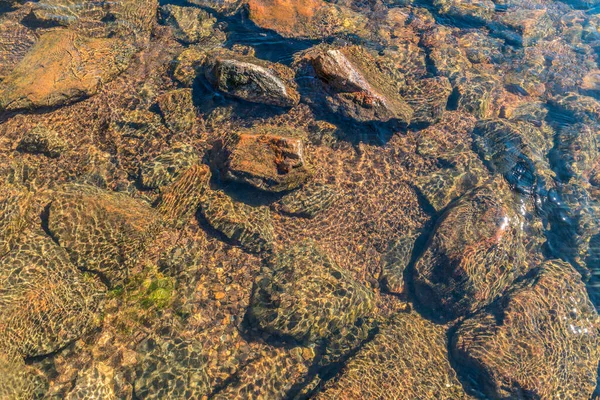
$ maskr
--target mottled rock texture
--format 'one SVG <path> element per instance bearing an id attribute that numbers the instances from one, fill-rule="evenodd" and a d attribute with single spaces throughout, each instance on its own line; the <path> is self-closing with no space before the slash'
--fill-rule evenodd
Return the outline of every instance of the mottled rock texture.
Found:
<path id="1" fill-rule="evenodd" d="M 10 110 L 26 108 L 51 107 L 67 104 L 95 94 L 102 85 L 113 79 L 126 68 L 132 52 L 131 46 L 116 38 L 88 38 L 72 31 L 54 31 L 44 34 L 7 77 L 2 82 L 0 88 L 0 108 Z"/>
<path id="2" fill-rule="evenodd" d="M 341 372 L 339 378 L 326 384 L 323 391 L 315 398 L 320 399 L 362 399 L 366 398 L 389 399 L 401 398 L 420 399 L 469 399 L 450 364 L 447 353 L 447 339 L 443 328 L 424 319 L 416 313 L 394 315 L 380 330 L 373 340 L 365 345 L 347 364 Z"/>
<path id="3" fill-rule="evenodd" d="M 532 277 L 519 284 L 502 298 L 492 305 L 461 324 L 452 339 L 451 350 L 456 360 L 478 376 L 480 388 L 492 398 L 523 398 L 527 397 L 548 398 L 589 398 L 596 385 L 596 372 L 600 354 L 598 350 L 599 337 L 598 330 L 599 317 L 588 297 L 580 276 L 570 265 L 560 261 L 548 261 L 541 266 Z"/>
<path id="4" fill-rule="evenodd" d="M 71 184 L 63 187 L 57 192 L 48 210 L 48 230 L 59 244 L 66 250 L 74 264 L 82 269 L 97 272 L 113 284 L 121 282 L 128 276 L 128 271 L 135 263 L 158 228 L 159 220 L 150 206 L 125 194 L 106 191 L 93 186 Z"/>
<path id="5" fill-rule="evenodd" d="M 417 297 L 429 307 L 447 317 L 458 317 L 471 313 L 493 301 L 505 291 L 527 268 L 523 261 L 525 256 L 522 242 L 521 217 L 513 208 L 507 185 L 500 181 L 484 186 L 463 197 L 447 210 L 438 223 L 421 258 L 416 263 L 414 276 Z"/>
<path id="6" fill-rule="evenodd" d="M 222 167 L 226 179 L 242 182 L 263 190 L 273 192 L 281 192 L 298 188 L 310 178 L 311 168 L 308 162 L 308 158 L 305 154 L 305 147 L 301 139 L 273 134 L 256 134 L 249 132 L 245 133 L 234 134 L 223 143 L 220 156 L 224 159 Z"/>
<path id="7" fill-rule="evenodd" d="M 249 317 L 259 327 L 268 332 L 285 337 L 291 337 L 301 342 L 314 342 L 332 335 L 338 330 L 353 323 L 359 318 L 368 314 L 373 306 L 373 294 L 365 287 L 357 282 L 337 265 L 311 241 L 305 241 L 275 256 L 263 276 L 257 278 L 256 285 L 249 310 Z"/>

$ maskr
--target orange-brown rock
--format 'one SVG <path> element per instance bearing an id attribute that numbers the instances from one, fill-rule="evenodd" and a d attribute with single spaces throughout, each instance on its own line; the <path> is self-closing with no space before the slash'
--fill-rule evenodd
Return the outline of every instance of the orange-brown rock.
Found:
<path id="1" fill-rule="evenodd" d="M 394 76 L 391 69 L 361 46 L 351 46 L 340 48 L 329 46 L 316 46 L 306 53 L 302 61 L 301 75 L 314 76 L 309 80 L 315 99 L 315 105 L 322 101 L 332 111 L 359 121 L 383 121 L 396 120 L 409 124 L 413 115 L 413 110 L 400 94 L 401 88 L 400 76 Z"/>
<path id="2" fill-rule="evenodd" d="M 361 16 L 344 7 L 320 0 L 307 0 L 303 1 L 291 0 L 247 0 L 250 19 L 260 27 L 273 30 L 285 37 L 300 37 L 315 38 L 327 36 L 344 31 L 356 30 L 364 28 L 365 20 Z"/>
<path id="3" fill-rule="evenodd" d="M 240 133 L 234 135 L 230 141 L 224 145 L 224 174 L 227 179 L 245 183 L 266 191 L 278 192 L 295 189 L 304 183 L 311 176 L 311 170 L 305 158 L 303 141 L 300 139 L 269 134 Z"/>
<path id="4" fill-rule="evenodd" d="M 69 30 L 56 30 L 44 34 L 30 51 L 4 80 L 0 89 L 0 109 L 12 110 L 26 108 L 48 107 L 66 104 L 95 94 L 102 85 L 111 80 L 124 70 L 133 49 L 122 41 L 115 38 L 88 38 Z"/>

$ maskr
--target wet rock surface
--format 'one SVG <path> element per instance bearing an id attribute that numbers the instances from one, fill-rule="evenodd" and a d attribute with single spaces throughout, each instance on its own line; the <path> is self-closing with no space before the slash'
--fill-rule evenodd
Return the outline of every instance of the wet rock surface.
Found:
<path id="1" fill-rule="evenodd" d="M 446 352 L 447 341 L 443 329 L 415 314 L 400 314 L 390 318 L 389 323 L 382 327 L 373 340 L 363 347 L 345 367 L 337 381 L 326 386 L 317 399 L 333 399 L 344 397 L 349 399 L 372 398 L 391 398 L 398 397 L 432 399 L 467 399 L 471 397 L 466 394 L 451 367 Z"/>
<path id="2" fill-rule="evenodd" d="M 301 342 L 312 342 L 332 335 L 335 331 L 353 323 L 359 318 L 367 315 L 373 305 L 373 299 L 367 288 L 355 282 L 338 266 L 317 248 L 315 243 L 305 242 L 275 256 L 264 276 L 258 277 L 249 310 L 249 318 L 261 329 L 285 337 L 291 337 Z"/>
<path id="3" fill-rule="evenodd" d="M 507 289 L 515 279 L 526 272 L 528 268 L 524 264 L 524 251 L 520 216 L 512 207 L 510 199 L 502 199 L 503 194 L 508 192 L 507 186 L 502 182 L 483 186 L 464 196 L 448 209 L 438 223 L 423 255 L 416 264 L 414 276 L 418 298 L 431 308 L 447 316 L 456 317 L 468 314 L 493 301 Z"/>
<path id="4" fill-rule="evenodd" d="M 250 185 L 266 191 L 278 192 L 296 189 L 310 178 L 311 170 L 302 140 L 298 138 L 266 134 L 240 133 L 234 135 L 223 144 L 221 157 L 225 158 L 223 169 L 225 178 Z"/>
<path id="5" fill-rule="evenodd" d="M 598 306 L 600 302 L 600 169 L 598 141 L 600 118 L 599 19 L 596 1 L 382 0 L 192 0 L 185 2 L 146 0 L 91 1 L 73 0 L 0 1 L 0 399 L 282 399 L 452 399 L 547 398 L 584 399 L 597 397 Z"/>
<path id="6" fill-rule="evenodd" d="M 585 398 L 591 394 L 596 384 L 596 370 L 599 357 L 598 350 L 598 315 L 590 301 L 578 274 L 572 267 L 562 261 L 548 261 L 529 279 L 520 284 L 491 306 L 460 325 L 452 340 L 452 351 L 459 362 L 473 366 L 482 377 L 481 388 L 493 398 L 518 397 L 527 394 L 542 398 L 555 396 L 577 398 Z"/>
<path id="7" fill-rule="evenodd" d="M 36 44 L 4 80 L 0 89 L 0 108 L 9 110 L 24 108 L 52 107 L 69 103 L 96 93 L 101 85 L 115 77 L 126 68 L 131 49 L 128 44 L 117 39 L 105 38 L 87 38 L 75 32 L 49 32 L 42 36 Z"/>
<path id="8" fill-rule="evenodd" d="M 370 121 L 374 120 L 387 121 L 391 119 L 398 120 L 407 124 L 411 121 L 414 111 L 399 93 L 400 89 L 397 82 L 393 76 L 386 76 L 386 68 L 378 64 L 376 59 L 363 48 L 356 46 L 341 48 L 321 46 L 309 51 L 304 57 L 306 64 L 305 70 L 307 75 L 314 74 L 315 90 L 319 92 L 327 91 L 328 96 L 324 100 L 327 106 L 334 112 L 338 112 L 357 121 Z"/>
<path id="9" fill-rule="evenodd" d="M 299 97 L 293 77 L 293 72 L 286 66 L 275 63 L 271 63 L 249 56 L 244 56 L 231 52 L 220 51 L 206 54 L 205 76 L 215 89 L 234 97 L 251 102 L 282 107 L 291 107 L 299 103 Z"/>

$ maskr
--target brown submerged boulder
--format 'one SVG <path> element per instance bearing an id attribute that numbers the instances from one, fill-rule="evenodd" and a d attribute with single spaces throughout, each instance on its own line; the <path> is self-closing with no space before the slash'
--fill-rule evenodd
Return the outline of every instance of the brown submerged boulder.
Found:
<path id="1" fill-rule="evenodd" d="M 201 197 L 200 206 L 200 212 L 210 226 L 221 233 L 234 244 L 238 244 L 247 251 L 254 253 L 272 250 L 274 238 L 274 229 L 269 208 L 265 206 L 254 207 L 234 200 L 221 191 L 217 190 L 205 189 Z"/>
<path id="2" fill-rule="evenodd" d="M 88 38 L 70 30 L 56 30 L 45 33 L 2 83 L 0 87 L 0 109 L 12 110 L 26 108 L 49 107 L 64 105 L 95 94 L 103 84 L 113 79 L 126 68 L 132 49 L 127 43 L 115 38 Z"/>
<path id="3" fill-rule="evenodd" d="M 318 400 L 335 399 L 357 400 L 366 399 L 401 399 L 446 400 L 470 399 L 463 389 L 448 359 L 446 334 L 444 328 L 424 319 L 415 313 L 395 315 L 381 327 L 379 332 L 372 341 L 363 346 L 360 350 L 344 367 L 338 379 L 329 381 L 317 397 Z"/>
<path id="4" fill-rule="evenodd" d="M 262 190 L 273 192 L 280 192 L 294 189 L 305 183 L 311 175 L 311 170 L 306 158 L 304 145 L 302 139 L 271 134 L 238 133 L 233 135 L 231 139 L 227 141 L 223 147 L 222 156 L 224 160 L 223 168 L 225 178 L 248 184 Z"/>
<path id="5" fill-rule="evenodd" d="M 70 184 L 59 189 L 48 209 L 48 230 L 62 247 L 66 249 L 71 259 L 79 268 L 100 273 L 112 284 L 121 283 L 128 276 L 128 272 L 143 252 L 160 225 L 160 220 L 150 206 L 125 194 L 106 191 L 93 186 Z"/>
<path id="6" fill-rule="evenodd" d="M 512 207 L 508 186 L 499 179 L 494 182 L 483 186 L 464 196 L 451 206 L 441 218 L 430 239 L 426 251 L 416 263 L 414 277 L 416 295 L 423 304 L 446 317 L 454 318 L 471 313 L 488 304 L 501 295 L 527 268 L 523 261 L 524 255 L 521 221 L 521 217 Z"/>
<path id="7" fill-rule="evenodd" d="M 393 76 L 392 70 L 374 57 L 366 50 L 359 46 L 351 46 L 339 48 L 328 46 L 318 46 L 305 53 L 300 63 L 301 74 L 319 78 L 311 80 L 315 93 L 328 108 L 332 111 L 361 122 L 370 121 L 382 121 L 397 120 L 404 123 L 409 124 L 413 115 L 413 110 L 400 94 L 402 77 Z"/>
<path id="8" fill-rule="evenodd" d="M 580 275 L 569 264 L 555 260 L 544 263 L 534 276 L 519 284 L 505 296 L 460 325 L 451 342 L 451 351 L 458 363 L 477 374 L 481 389 L 492 399 L 512 398 L 517 399 L 533 398 L 546 399 L 589 399 L 596 385 L 596 373 L 600 355 L 600 319 L 588 296 Z"/>
<path id="9" fill-rule="evenodd" d="M 253 324 L 266 332 L 284 337 L 291 337 L 300 342 L 312 343 L 335 335 L 339 330 L 352 325 L 360 318 L 367 316 L 374 306 L 374 295 L 368 288 L 356 281 L 338 265 L 312 241 L 306 240 L 276 255 L 262 276 L 257 278 L 248 313 L 249 319 Z"/>
<path id="10" fill-rule="evenodd" d="M 49 354 L 61 348 L 97 327 L 101 310 L 101 304 L 105 287 L 94 278 L 85 276 L 70 262 L 67 252 L 42 233 L 30 232 L 7 254 L 0 261 L 0 348 L 0 352 L 23 357 L 35 357 Z"/>

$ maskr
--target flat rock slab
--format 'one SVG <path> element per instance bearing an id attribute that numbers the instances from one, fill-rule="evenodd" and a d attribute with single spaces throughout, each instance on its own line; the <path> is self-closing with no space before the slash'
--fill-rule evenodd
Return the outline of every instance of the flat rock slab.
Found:
<path id="1" fill-rule="evenodd" d="M 87 38 L 68 30 L 57 30 L 45 33 L 2 83 L 0 90 L 0 109 L 13 110 L 17 109 L 59 106 L 76 101 L 95 94 L 102 85 L 114 78 L 125 69 L 133 49 L 120 39 L 108 38 Z"/>
<path id="2" fill-rule="evenodd" d="M 125 194 L 106 191 L 93 186 L 71 184 L 61 188 L 54 197 L 49 209 L 48 229 L 60 245 L 66 249 L 72 260 L 79 268 L 100 273 L 112 284 L 122 282 L 128 275 L 128 270 L 133 266 L 160 225 L 160 219 L 150 206 Z"/>

